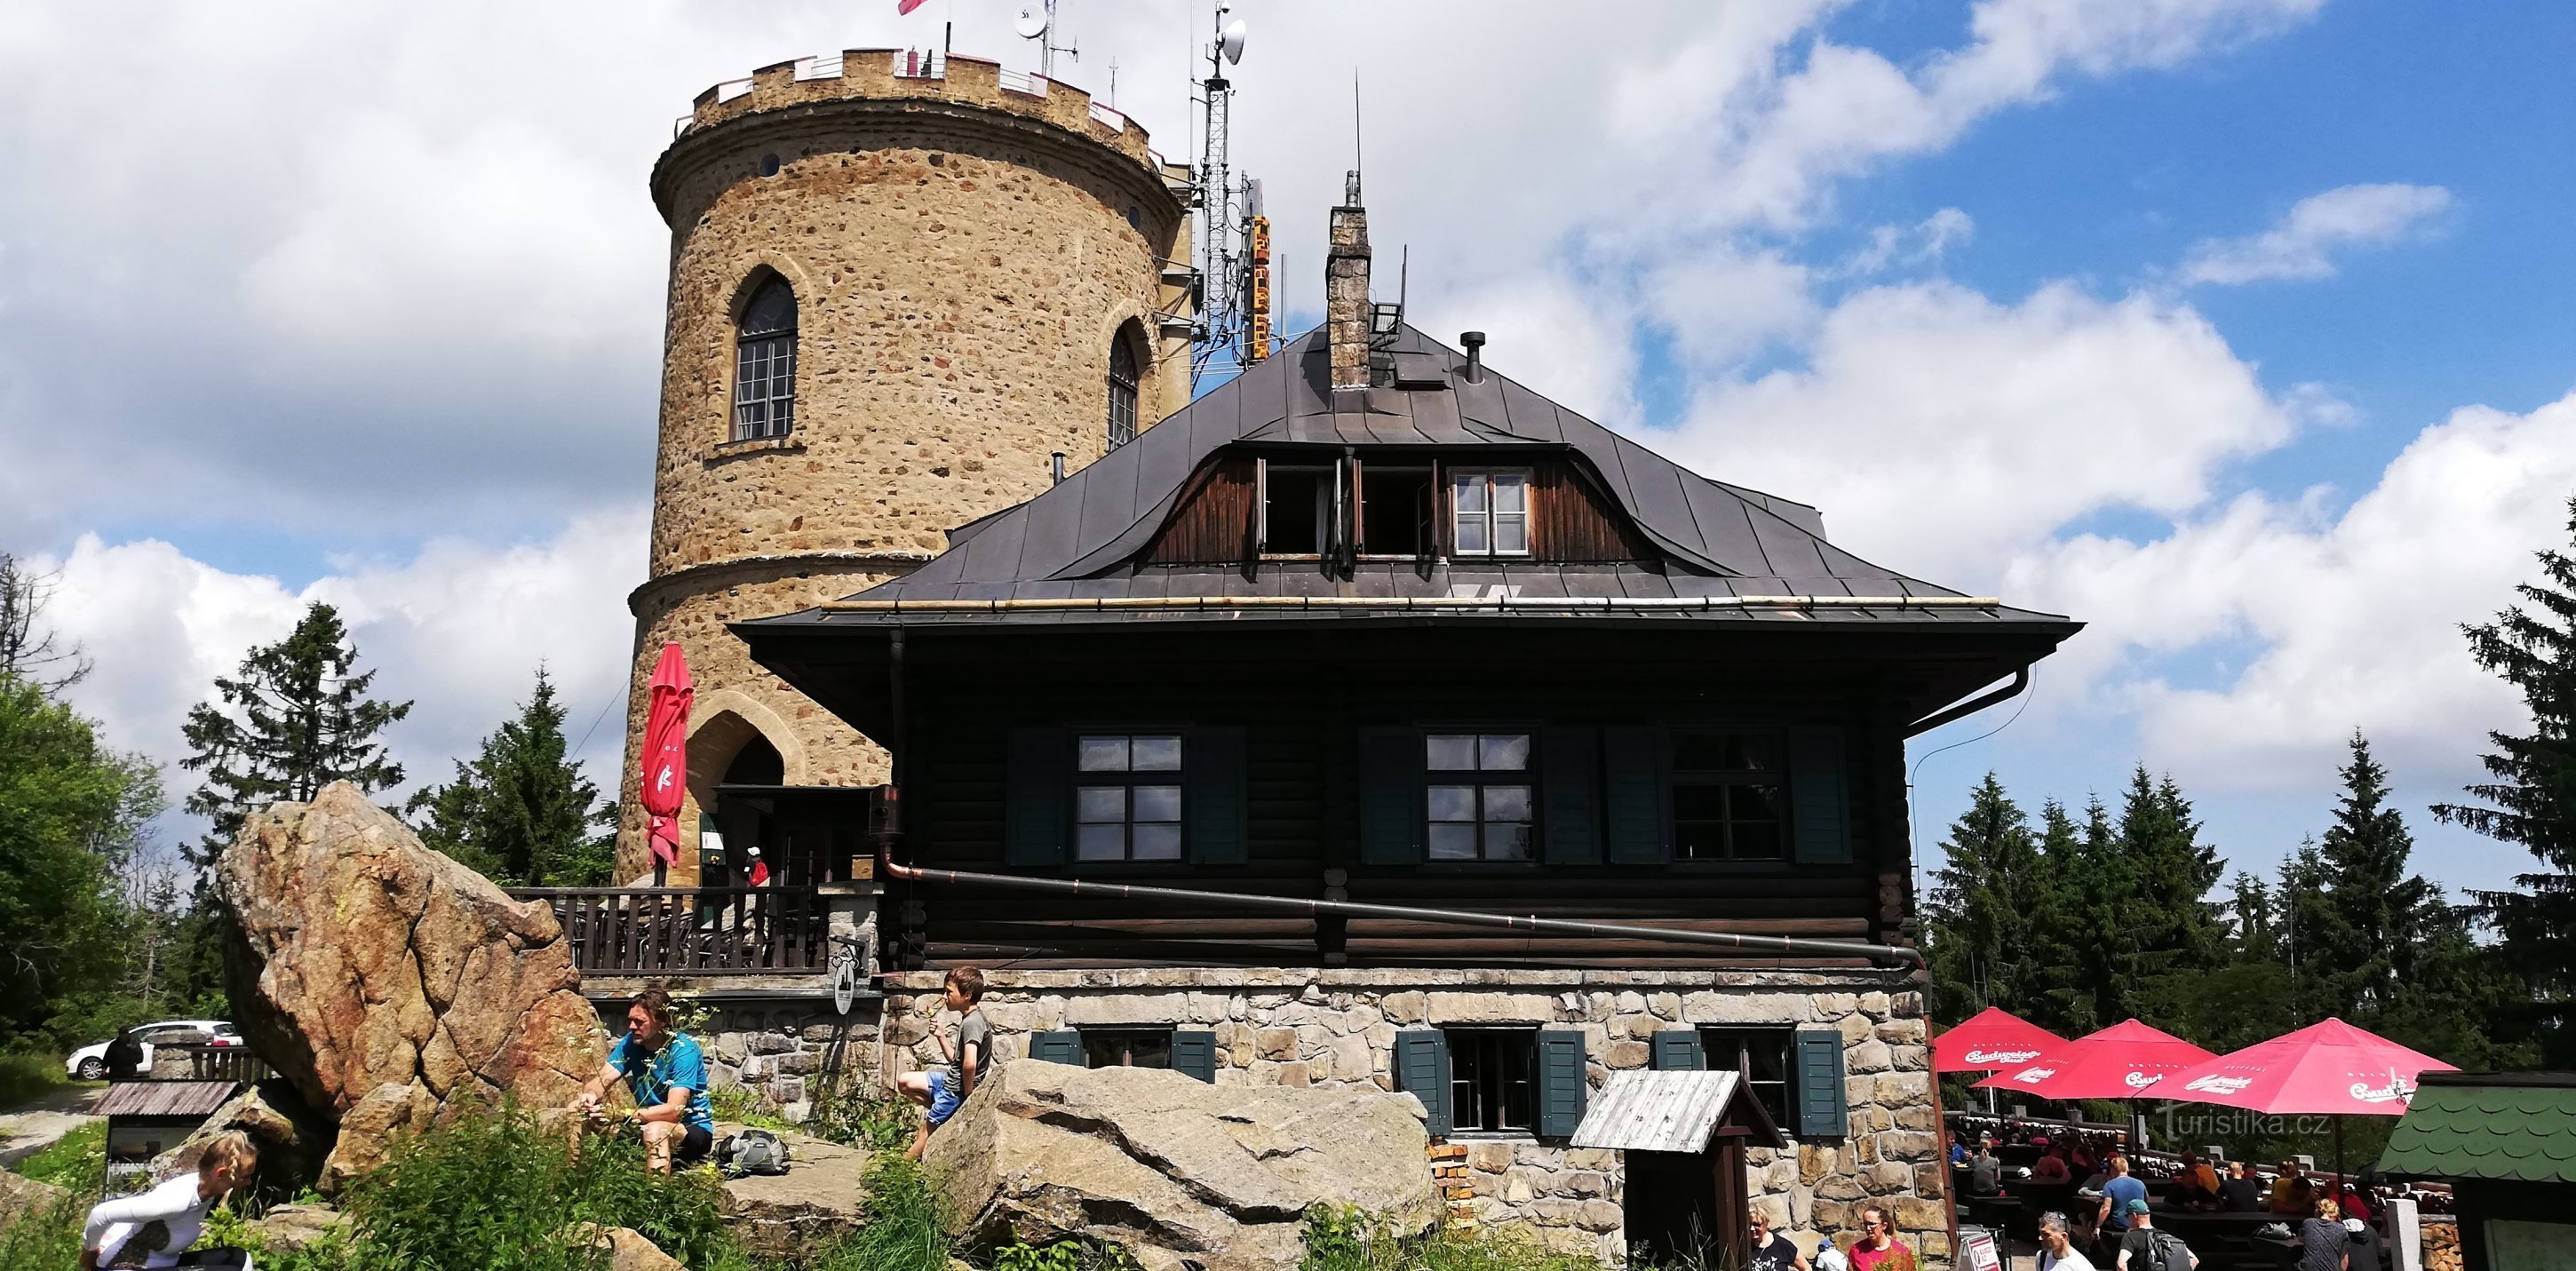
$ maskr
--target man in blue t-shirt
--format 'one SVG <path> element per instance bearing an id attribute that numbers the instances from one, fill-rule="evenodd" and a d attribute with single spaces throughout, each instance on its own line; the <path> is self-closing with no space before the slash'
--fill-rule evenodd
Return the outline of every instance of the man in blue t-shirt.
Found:
<path id="1" fill-rule="evenodd" d="M 2142 1205 L 2146 1202 L 2147 1190 L 2144 1183 L 2130 1175 L 2130 1164 L 2126 1156 L 2114 1155 L 2109 1162 L 2110 1177 L 2101 1185 L 2102 1203 L 2097 1219 L 2105 1249 L 2115 1248 L 2130 1226 L 2130 1202 L 2135 1201 Z"/>
<path id="2" fill-rule="evenodd" d="M 585 1084 L 572 1106 L 594 1123 L 608 1119 L 602 1101 L 609 1084 L 623 1081 L 632 1097 L 646 1150 L 648 1167 L 667 1175 L 675 1162 L 688 1165 L 706 1157 L 713 1141 L 713 1124 L 704 1054 L 695 1040 L 672 1029 L 670 996 L 660 987 L 649 987 L 634 995 L 627 1012 L 628 1032 L 615 1044 L 601 1073 Z"/>

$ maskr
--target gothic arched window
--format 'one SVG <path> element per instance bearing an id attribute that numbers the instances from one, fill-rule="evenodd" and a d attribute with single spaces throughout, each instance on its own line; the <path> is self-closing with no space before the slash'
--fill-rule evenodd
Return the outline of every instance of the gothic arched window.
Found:
<path id="1" fill-rule="evenodd" d="M 737 328 L 737 360 L 732 437 L 737 440 L 786 436 L 793 427 L 797 305 L 793 290 L 783 278 L 773 275 L 761 283 L 743 309 Z"/>
<path id="2" fill-rule="evenodd" d="M 1134 440 L 1136 435 L 1139 376 L 1138 362 L 1132 343 L 1123 329 L 1112 341 L 1107 381 L 1108 397 L 1107 433 L 1109 446 L 1114 448 Z"/>

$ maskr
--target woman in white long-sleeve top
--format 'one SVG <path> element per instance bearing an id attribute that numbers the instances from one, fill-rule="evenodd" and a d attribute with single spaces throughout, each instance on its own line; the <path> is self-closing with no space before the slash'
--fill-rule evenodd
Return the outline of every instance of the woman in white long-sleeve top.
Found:
<path id="1" fill-rule="evenodd" d="M 217 1136 L 205 1149 L 195 1173 L 176 1176 L 144 1192 L 105 1201 L 91 1209 L 84 1231 L 81 1270 L 247 1265 L 236 1253 L 228 1260 L 204 1257 L 182 1260 L 202 1229 L 207 1214 L 228 1192 L 249 1182 L 257 1161 L 256 1149 L 246 1134 L 236 1131 Z"/>

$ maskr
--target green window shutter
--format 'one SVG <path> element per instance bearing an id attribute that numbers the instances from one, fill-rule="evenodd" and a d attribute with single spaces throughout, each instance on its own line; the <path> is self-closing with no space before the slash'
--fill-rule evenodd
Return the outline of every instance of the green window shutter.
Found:
<path id="1" fill-rule="evenodd" d="M 1188 859 L 1203 865 L 1240 865 L 1248 860 L 1248 810 L 1245 730 L 1237 726 L 1192 729 L 1185 744 L 1184 803 Z"/>
<path id="2" fill-rule="evenodd" d="M 1793 1047 L 1792 1100 L 1796 1125 L 1790 1128 L 1798 1138 L 1812 1140 L 1838 1140 L 1847 1137 L 1847 1111 L 1843 1059 L 1843 1038 L 1837 1029 L 1802 1029 L 1795 1033 Z"/>
<path id="3" fill-rule="evenodd" d="M 1004 863 L 1009 866 L 1038 867 L 1061 865 L 1066 859 L 1066 842 L 1071 805 L 1072 749 L 1069 735 L 1060 729 L 1013 729 L 1008 733 L 1005 780 L 1005 826 Z"/>
<path id="4" fill-rule="evenodd" d="M 1666 735 L 1662 729 L 1650 727 L 1614 727 L 1603 730 L 1608 860 L 1620 864 L 1662 864 L 1668 859 L 1669 811 L 1665 770 L 1668 762 Z"/>
<path id="5" fill-rule="evenodd" d="M 1667 1029 L 1651 1033 L 1650 1067 L 1655 1070 L 1704 1070 L 1707 1066 L 1701 1037 L 1695 1029 Z"/>
<path id="6" fill-rule="evenodd" d="M 1213 1031 L 1191 1030 L 1177 1030 L 1172 1034 L 1172 1068 L 1206 1083 L 1214 1083 L 1216 1064 L 1216 1036 Z"/>
<path id="7" fill-rule="evenodd" d="M 1544 839 L 1544 859 L 1551 865 L 1594 865 L 1601 864 L 1599 730 L 1580 727 L 1544 728 L 1540 737 L 1540 763 L 1542 771 L 1541 814 Z"/>
<path id="8" fill-rule="evenodd" d="M 1843 729 L 1831 726 L 1794 727 L 1789 733 L 1789 767 L 1791 811 L 1795 861 L 1801 864 L 1849 864 L 1853 858 L 1848 826 L 1847 760 Z"/>
<path id="9" fill-rule="evenodd" d="M 1358 803 L 1361 862 L 1370 865 L 1411 865 L 1422 860 L 1423 818 L 1422 738 L 1418 730 L 1407 728 L 1371 728 L 1360 730 L 1358 745 Z"/>
<path id="10" fill-rule="evenodd" d="M 1073 1030 L 1036 1032 L 1029 1036 L 1028 1057 L 1037 1061 L 1083 1066 L 1086 1062 L 1080 1034 Z"/>
<path id="11" fill-rule="evenodd" d="M 1541 1137 L 1560 1138 L 1573 1136 L 1585 1112 L 1588 1083 L 1583 1033 L 1576 1031 L 1542 1030 L 1536 1035 L 1537 1053 L 1538 1102 L 1536 1134 Z"/>
<path id="12" fill-rule="evenodd" d="M 1452 1126 L 1451 1087 L 1451 1067 L 1444 1036 L 1436 1030 L 1401 1031 L 1396 1035 L 1393 1062 L 1398 1090 L 1416 1094 L 1428 1112 L 1427 1132 L 1434 1137 L 1449 1134 Z"/>

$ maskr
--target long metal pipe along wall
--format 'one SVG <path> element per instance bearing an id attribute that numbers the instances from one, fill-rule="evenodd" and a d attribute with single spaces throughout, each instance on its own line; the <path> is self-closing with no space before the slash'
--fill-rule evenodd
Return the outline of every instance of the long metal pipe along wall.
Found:
<path id="1" fill-rule="evenodd" d="M 880 600 L 842 600 L 817 606 L 824 613 L 878 614 L 1132 611 L 1333 610 L 1548 612 L 1686 612 L 1836 610 L 1859 609 L 1918 610 L 1995 609 L 2003 604 L 1998 598 L 1957 596 L 1769 596 L 1612 598 L 1598 597 L 1368 597 L 1338 596 L 1224 596 Z"/>
<path id="2" fill-rule="evenodd" d="M 1924 963 L 1920 949 L 1844 941 L 1683 930 L 1645 926 L 1315 899 L 1246 895 L 1187 889 L 990 874 L 909 866 L 896 863 L 888 853 L 882 859 L 888 874 L 902 880 L 1081 896 L 1184 902 L 1197 905 L 1321 916 L 1325 915 L 1489 927 L 1543 934 L 1619 938 L 1714 946 L 1747 952 L 1862 959 L 1918 966 Z"/>

